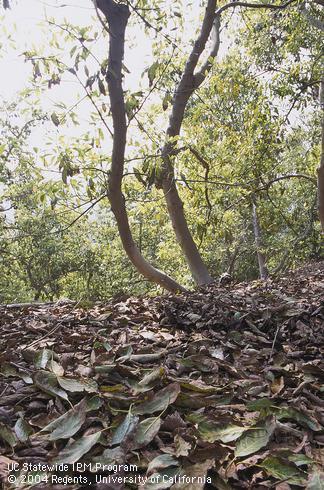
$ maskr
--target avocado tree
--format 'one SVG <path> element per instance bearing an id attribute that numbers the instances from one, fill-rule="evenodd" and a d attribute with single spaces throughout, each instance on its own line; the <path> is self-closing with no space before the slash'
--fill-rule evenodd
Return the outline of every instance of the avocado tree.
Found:
<path id="1" fill-rule="evenodd" d="M 74 43 L 70 52 L 70 62 L 57 55 L 29 51 L 24 54 L 33 63 L 34 80 L 44 79 L 49 88 L 59 84 L 63 74 L 69 73 L 80 81 L 88 98 L 94 106 L 103 128 L 111 136 L 112 144 L 104 158 L 100 157 L 101 170 L 105 175 L 104 180 L 100 185 L 100 196 L 107 196 L 113 212 L 124 249 L 137 270 L 147 279 L 171 291 L 183 290 L 181 284 L 158 269 L 143 257 L 141 248 L 134 238 L 129 218 L 129 207 L 125 198 L 125 177 L 133 173 L 145 186 L 155 184 L 158 189 L 162 189 L 168 213 L 177 239 L 195 282 L 201 284 L 211 282 L 212 276 L 201 254 L 185 211 L 183 185 L 179 188 L 178 163 L 188 151 L 201 162 L 207 162 L 203 150 L 195 148 L 188 137 L 186 142 L 182 130 L 185 126 L 193 104 L 199 105 L 199 95 L 217 76 L 218 65 L 215 61 L 222 37 L 230 19 L 230 13 L 235 11 L 239 27 L 235 34 L 240 42 L 246 38 L 245 55 L 250 56 L 252 66 L 265 67 L 277 91 L 273 97 L 289 95 L 299 101 L 304 101 L 304 93 L 317 83 L 318 64 L 314 64 L 311 80 L 305 82 L 296 68 L 296 63 L 289 65 L 289 56 L 293 54 L 296 58 L 301 49 L 309 49 L 309 44 L 297 23 L 301 15 L 309 30 L 313 28 L 309 18 L 318 16 L 319 2 L 302 3 L 292 0 L 282 3 L 232 2 L 218 6 L 215 1 L 207 0 L 200 27 L 196 35 L 191 34 L 191 48 L 183 53 L 169 33 L 165 34 L 162 29 L 167 18 L 161 5 L 119 3 L 112 0 L 96 0 L 94 4 L 102 34 L 109 37 L 109 54 L 104 60 L 98 60 L 99 68 L 94 70 L 87 61 L 94 57 L 89 46 L 98 40 L 98 33 L 92 32 L 90 28 L 77 28 L 68 23 L 58 26 L 64 36 L 64 40 Z M 147 69 L 149 82 L 148 93 L 131 92 L 123 87 L 127 71 L 123 61 L 126 29 L 130 20 L 139 19 L 144 29 L 155 30 L 160 37 L 153 50 L 157 60 Z M 127 147 L 135 138 L 129 131 L 131 124 L 135 123 L 138 131 L 152 139 L 149 128 L 140 116 L 149 95 L 162 88 L 166 88 L 162 103 L 165 114 L 169 111 L 169 122 L 165 131 L 159 131 L 157 141 L 152 142 L 151 148 L 155 164 L 147 166 L 149 155 L 142 156 L 144 164 L 138 168 L 128 163 L 133 158 Z M 260 186 L 266 188 L 270 182 L 264 182 L 261 142 L 258 159 L 251 162 L 247 151 L 243 152 L 242 180 L 246 174 L 246 168 L 251 165 L 255 169 L 253 184 L 242 196 L 256 215 L 260 194 L 254 199 L 252 195 Z M 246 102 L 245 120 L 252 123 L 248 129 L 257 133 L 252 127 L 260 125 L 264 146 L 269 146 L 269 142 L 277 130 L 267 129 L 268 122 L 257 115 L 249 119 L 249 103 Z M 73 161 L 73 153 L 65 152 L 64 158 L 60 158 L 60 168 L 65 182 L 77 172 L 82 171 Z M 86 171 L 88 189 L 93 196 L 94 178 L 89 177 L 89 164 Z M 64 120 L 54 112 L 51 117 L 55 126 L 61 125 Z M 172 20 L 180 19 L 176 27 L 182 32 L 181 14 L 176 10 Z M 94 154 L 97 143 L 92 142 L 84 155 Z M 241 195 L 245 185 L 243 181 L 230 184 L 237 187 Z M 108 90 L 110 103 L 108 110 L 105 102 L 100 105 Z M 288 176 L 268 175 L 275 182 Z M 221 84 L 213 83 L 214 92 L 221 91 Z M 197 222 L 200 222 L 200 209 L 197 201 Z M 247 16 L 248 21 L 241 25 L 241 15 Z M 80 67 L 83 66 L 86 78 L 81 78 Z M 99 131 L 99 146 L 105 141 Z M 57 50 L 61 45 L 54 39 L 53 44 Z M 287 48 L 284 40 L 288 35 L 290 41 Z M 113 130 L 108 126 L 111 119 L 113 124 Z M 227 132 L 223 125 L 218 131 Z M 206 186 L 210 176 L 205 174 Z M 289 66 L 289 71 L 285 70 L 284 64 Z M 233 145 L 232 155 L 237 151 Z M 275 81 L 273 74 L 279 75 Z M 137 152 L 141 159 L 141 149 Z M 152 112 L 148 117 L 153 120 Z M 52 27 L 55 23 L 49 20 Z M 73 110 L 69 115 L 73 118 Z"/>

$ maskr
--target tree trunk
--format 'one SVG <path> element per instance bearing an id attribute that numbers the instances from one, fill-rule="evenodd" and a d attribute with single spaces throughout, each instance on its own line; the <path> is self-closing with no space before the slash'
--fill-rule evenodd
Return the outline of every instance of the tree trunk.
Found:
<path id="1" fill-rule="evenodd" d="M 180 81 L 175 90 L 172 104 L 172 108 L 169 120 L 169 124 L 166 134 L 166 140 L 162 152 L 163 163 L 162 178 L 162 186 L 169 214 L 177 239 L 184 254 L 191 272 L 196 283 L 201 284 L 209 283 L 213 281 L 201 257 L 188 226 L 185 215 L 182 202 L 177 189 L 174 172 L 173 159 L 176 153 L 176 138 L 180 133 L 186 107 L 189 100 L 194 91 L 198 88 L 205 79 L 207 74 L 211 68 L 213 59 L 217 54 L 220 42 L 219 37 L 220 22 L 218 17 L 215 16 L 216 4 L 216 0 L 208 0 L 206 9 L 200 33 L 196 40 L 186 63 L 185 68 Z M 194 73 L 198 62 L 205 49 L 208 40 L 214 25 L 215 31 L 215 37 L 211 51 L 207 60 L 198 72 Z"/>
<path id="2" fill-rule="evenodd" d="M 268 271 L 266 265 L 266 260 L 265 256 L 262 251 L 262 237 L 260 225 L 258 217 L 256 204 L 254 199 L 252 205 L 252 209 L 253 225 L 255 241 L 260 277 L 262 280 L 267 279 L 268 275 Z"/>
<path id="3" fill-rule="evenodd" d="M 122 191 L 122 183 L 127 129 L 125 104 L 122 83 L 122 62 L 124 53 L 125 31 L 130 13 L 126 4 L 116 4 L 113 0 L 98 0 L 97 5 L 106 17 L 109 27 L 109 53 L 107 78 L 114 132 L 110 175 L 108 189 L 108 196 L 112 211 L 116 219 L 121 240 L 124 248 L 130 260 L 140 273 L 149 280 L 172 292 L 186 290 L 170 277 L 153 267 L 141 254 L 133 239 L 129 224 L 125 201 Z"/>
<path id="4" fill-rule="evenodd" d="M 321 224 L 322 229 L 322 233 L 324 233 L 324 80 L 322 80 L 320 84 L 320 90 L 319 99 L 321 111 L 321 154 L 320 165 L 317 170 L 318 178 L 318 203 L 319 217 Z"/>
<path id="5" fill-rule="evenodd" d="M 192 237 L 184 214 L 183 203 L 179 196 L 173 176 L 172 175 L 164 176 L 162 184 L 165 198 L 168 210 L 177 239 L 184 254 L 195 282 L 199 285 L 209 283 L 213 280 L 208 271 L 200 255 L 197 247 Z"/>

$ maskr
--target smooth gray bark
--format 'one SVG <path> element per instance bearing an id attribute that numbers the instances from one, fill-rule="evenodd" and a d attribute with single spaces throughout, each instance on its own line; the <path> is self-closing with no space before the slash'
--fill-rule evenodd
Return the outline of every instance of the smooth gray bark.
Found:
<path id="1" fill-rule="evenodd" d="M 262 238 L 261 229 L 258 216 L 255 200 L 253 200 L 252 205 L 253 228 L 254 232 L 255 241 L 257 257 L 259 269 L 260 278 L 264 280 L 268 278 L 268 272 L 266 264 L 266 259 L 264 254 L 262 251 Z"/>
<path id="2" fill-rule="evenodd" d="M 320 84 L 320 94 L 319 98 L 321 111 L 322 112 L 321 117 L 321 154 L 320 165 L 317 170 L 318 178 L 318 203 L 319 217 L 321 224 L 323 234 L 324 232 L 324 80 L 322 80 Z"/>

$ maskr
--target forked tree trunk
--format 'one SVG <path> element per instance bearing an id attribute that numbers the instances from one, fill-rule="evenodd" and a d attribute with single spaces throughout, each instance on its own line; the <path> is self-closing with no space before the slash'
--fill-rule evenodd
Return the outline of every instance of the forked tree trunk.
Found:
<path id="1" fill-rule="evenodd" d="M 191 272 L 195 281 L 198 285 L 213 282 L 209 272 L 201 257 L 188 226 L 184 211 L 183 205 L 177 189 L 175 178 L 173 162 L 176 152 L 176 137 L 179 136 L 187 104 L 192 94 L 201 84 L 205 79 L 212 66 L 212 61 L 217 54 L 220 42 L 219 37 L 220 22 L 215 13 L 216 9 L 216 0 L 208 0 L 201 29 L 186 63 L 185 68 L 180 81 L 175 90 L 172 105 L 168 128 L 166 134 L 166 141 L 162 151 L 163 164 L 162 179 L 162 186 L 170 218 L 178 241 L 186 259 Z M 201 55 L 204 51 L 208 40 L 212 31 L 214 25 L 215 35 L 212 48 L 208 58 L 199 71 L 194 73 Z"/>
<path id="2" fill-rule="evenodd" d="M 261 229 L 257 212 L 256 201 L 253 199 L 252 204 L 252 211 L 253 225 L 255 241 L 257 257 L 259 269 L 259 274 L 261 279 L 267 279 L 268 275 L 268 272 L 266 264 L 266 259 L 264 254 L 262 251 L 262 236 Z"/>
<path id="3" fill-rule="evenodd" d="M 122 83 L 122 62 L 124 53 L 125 31 L 130 13 L 128 7 L 124 4 L 118 4 L 111 0 L 97 0 L 97 5 L 106 17 L 109 27 L 109 52 L 107 80 L 110 100 L 114 131 L 111 170 L 109 180 L 108 196 L 114 216 L 115 216 L 122 244 L 129 258 L 138 271 L 149 280 L 172 292 L 186 290 L 171 278 L 151 265 L 142 255 L 133 239 L 129 223 L 124 197 L 122 191 L 122 182 L 124 167 L 124 163 L 127 129 L 125 104 Z"/>
<path id="4" fill-rule="evenodd" d="M 318 178 L 318 203 L 319 217 L 321 224 L 322 229 L 322 233 L 324 233 L 324 80 L 322 80 L 320 84 L 320 90 L 319 99 L 321 111 L 321 154 L 320 165 L 317 170 Z"/>
<path id="5" fill-rule="evenodd" d="M 201 257 L 189 230 L 183 208 L 183 204 L 178 193 L 175 178 L 173 162 L 176 152 L 176 137 L 179 136 L 186 107 L 189 99 L 193 93 L 202 83 L 211 69 L 213 60 L 217 55 L 220 43 L 219 35 L 220 29 L 220 17 L 223 11 L 240 6 L 252 8 L 284 9 L 295 0 L 289 0 L 281 5 L 236 2 L 232 1 L 216 10 L 217 0 L 208 0 L 201 29 L 190 54 L 180 81 L 175 90 L 166 141 L 162 152 L 164 164 L 162 175 L 162 186 L 169 214 L 178 240 L 193 276 L 197 284 L 208 283 L 213 280 L 208 271 Z M 215 32 L 212 48 L 206 61 L 196 73 L 197 65 L 204 51 L 213 27 Z"/>

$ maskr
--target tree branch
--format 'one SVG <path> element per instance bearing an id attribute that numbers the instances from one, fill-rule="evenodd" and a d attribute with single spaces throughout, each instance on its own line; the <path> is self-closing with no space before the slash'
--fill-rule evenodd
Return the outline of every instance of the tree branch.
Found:
<path id="1" fill-rule="evenodd" d="M 219 49 L 220 43 L 220 17 L 216 16 L 214 20 L 214 39 L 212 48 L 210 52 L 209 56 L 204 64 L 197 74 L 195 74 L 195 88 L 199 87 L 206 77 L 206 75 L 210 70 L 212 66 L 212 62 L 217 55 Z"/>
<path id="2" fill-rule="evenodd" d="M 289 0 L 283 4 L 279 5 L 275 5 L 266 3 L 260 3 L 244 2 L 240 1 L 228 3 L 221 7 L 216 11 L 216 16 L 220 16 L 224 11 L 230 8 L 242 7 L 246 8 L 259 9 L 263 9 L 280 10 L 284 9 L 291 4 L 297 1 L 298 0 Z"/>
<path id="3" fill-rule="evenodd" d="M 210 62 L 203 73 L 201 71 L 194 75 L 194 71 L 204 50 L 214 24 L 215 16 L 216 0 L 208 0 L 206 9 L 200 33 L 194 44 L 193 48 L 189 56 L 183 73 L 180 82 L 175 90 L 169 124 L 167 131 L 167 137 L 173 137 L 179 135 L 187 103 L 194 90 L 202 83 L 211 67 Z M 219 46 L 219 34 L 216 36 L 214 45 L 211 53 L 212 57 L 216 57 Z M 165 150 L 171 150 L 165 146 Z"/>
<path id="4" fill-rule="evenodd" d="M 311 182 L 316 186 L 317 182 L 316 178 L 306 174 L 289 174 L 281 176 L 280 176 L 273 179 L 265 183 L 263 187 L 258 188 L 257 191 L 266 190 L 273 184 L 280 181 L 292 178 L 302 178 L 307 180 Z"/>

